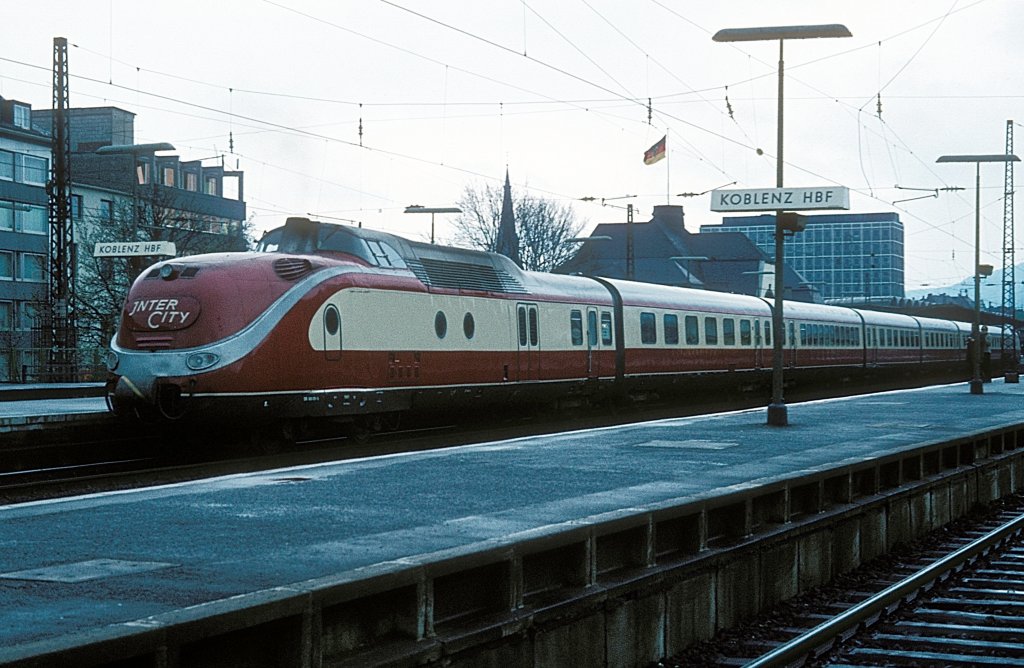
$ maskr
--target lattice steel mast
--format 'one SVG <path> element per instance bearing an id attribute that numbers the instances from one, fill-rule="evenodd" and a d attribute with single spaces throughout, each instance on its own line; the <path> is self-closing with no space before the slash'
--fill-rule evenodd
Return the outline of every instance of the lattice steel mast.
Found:
<path id="1" fill-rule="evenodd" d="M 1004 200 L 1003 257 L 1002 298 L 1001 315 L 1004 325 L 1016 326 L 1015 275 L 1014 229 L 1014 168 L 1012 160 L 1005 163 Z M 1001 351 L 1004 362 L 1004 371 L 1016 373 L 1018 361 L 1017 338 L 1015 333 L 1009 340 L 1011 348 L 1007 349 L 1007 337 L 1001 337 L 1002 343 Z M 1013 155 L 1013 120 L 1008 120 L 1006 126 L 1006 155 Z"/>
<path id="2" fill-rule="evenodd" d="M 71 212 L 70 134 L 67 39 L 57 36 L 53 42 L 53 85 L 51 178 L 48 187 L 50 240 L 48 314 L 49 327 L 48 376 L 51 381 L 77 381 L 75 309 L 75 269 L 73 224 Z"/>

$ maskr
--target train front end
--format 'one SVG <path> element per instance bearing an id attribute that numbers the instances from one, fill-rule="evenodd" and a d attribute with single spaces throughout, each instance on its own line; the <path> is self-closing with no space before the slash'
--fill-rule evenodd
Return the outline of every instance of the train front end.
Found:
<path id="1" fill-rule="evenodd" d="M 308 296 L 323 289 L 324 278 L 341 273 L 328 259 L 293 254 L 257 252 L 198 255 L 166 261 L 151 267 L 133 283 L 121 314 L 121 324 L 111 344 L 107 365 L 113 379 L 107 393 L 114 413 L 173 420 L 183 416 L 209 417 L 225 410 L 252 409 L 263 396 L 277 395 L 308 384 L 310 379 L 294 378 L 299 358 L 310 349 L 300 345 L 310 316 L 302 314 Z"/>

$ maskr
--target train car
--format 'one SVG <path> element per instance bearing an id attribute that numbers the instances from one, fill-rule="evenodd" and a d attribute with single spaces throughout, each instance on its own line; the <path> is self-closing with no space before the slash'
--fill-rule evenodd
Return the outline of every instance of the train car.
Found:
<path id="1" fill-rule="evenodd" d="M 268 233 L 253 253 L 201 255 L 167 260 L 147 269 L 131 287 L 109 355 L 111 405 L 116 412 L 160 417 L 248 421 L 328 418 L 338 421 L 368 421 L 375 425 L 411 411 L 461 410 L 512 401 L 541 403 L 620 396 L 672 388 L 689 379 L 701 387 L 715 378 L 766 382 L 772 363 L 772 304 L 762 298 L 599 278 L 523 271 L 502 255 L 407 241 L 394 235 L 291 217 L 284 226 Z M 821 305 L 786 302 L 784 337 L 785 366 L 796 371 L 823 372 L 883 366 L 910 367 L 961 362 L 965 355 L 964 324 Z"/>

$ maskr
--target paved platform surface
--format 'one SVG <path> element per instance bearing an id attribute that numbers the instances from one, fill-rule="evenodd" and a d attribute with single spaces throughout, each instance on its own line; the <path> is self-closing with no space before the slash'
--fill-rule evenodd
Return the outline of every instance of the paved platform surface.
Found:
<path id="1" fill-rule="evenodd" d="M 114 420 L 107 407 L 105 399 L 102 397 L 33 399 L 29 400 L 0 400 L 0 435 L 7 431 L 38 427 L 64 426 L 71 422 Z"/>
<path id="2" fill-rule="evenodd" d="M 402 566 L 430 560 L 430 553 L 472 551 L 623 514 L 663 507 L 789 476 L 1024 422 L 1024 386 L 995 382 L 980 396 L 969 395 L 966 384 L 790 405 L 790 427 L 765 427 L 765 409 L 519 439 L 450 449 L 309 466 L 131 491 L 5 506 L 0 506 L 0 661 L 18 655 L 20 645 L 127 622 L 145 627 L 145 618 L 210 601 L 403 559 Z"/>

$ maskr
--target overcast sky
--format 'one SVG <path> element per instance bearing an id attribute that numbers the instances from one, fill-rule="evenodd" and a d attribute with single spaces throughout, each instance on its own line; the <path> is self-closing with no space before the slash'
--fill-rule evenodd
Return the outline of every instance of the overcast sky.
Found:
<path id="1" fill-rule="evenodd" d="M 402 214 L 405 205 L 452 206 L 468 184 L 499 183 L 508 167 L 514 188 L 570 204 L 587 225 L 625 220 L 623 209 L 578 201 L 586 195 L 636 205 L 638 220 L 648 220 L 653 204 L 683 204 L 689 231 L 721 219 L 709 210 L 710 196 L 678 197 L 719 187 L 753 188 L 775 186 L 777 42 L 715 43 L 710 37 L 721 28 L 837 23 L 848 26 L 854 37 L 786 42 L 785 183 L 792 186 L 845 185 L 851 189 L 851 212 L 898 211 L 906 229 L 906 288 L 951 284 L 973 273 L 974 166 L 934 164 L 942 154 L 1003 154 L 1007 119 L 1021 119 L 1024 96 L 1024 3 L 1019 0 L 901 0 L 684 2 L 669 0 L 344 0 L 150 1 L 140 0 L 39 0 L 0 3 L 0 95 L 47 109 L 51 105 L 52 38 L 69 39 L 70 101 L 74 107 L 113 105 L 136 113 L 136 142 L 171 141 L 183 159 L 211 158 L 245 171 L 245 198 L 257 230 L 271 229 L 291 214 L 341 218 L 422 240 L 429 236 L 429 216 Z M 1004 170 L 1001 164 L 982 167 L 982 261 L 1001 266 Z M 667 133 L 669 159 L 645 167 L 642 152 Z M 932 193 L 897 190 L 894 186 L 931 189 L 958 185 L 968 189 L 895 205 L 893 201 Z M 1024 156 L 1024 133 L 1018 132 L 1016 152 Z M 451 233 L 439 214 L 438 237 Z"/>

